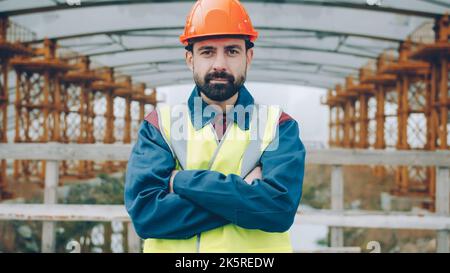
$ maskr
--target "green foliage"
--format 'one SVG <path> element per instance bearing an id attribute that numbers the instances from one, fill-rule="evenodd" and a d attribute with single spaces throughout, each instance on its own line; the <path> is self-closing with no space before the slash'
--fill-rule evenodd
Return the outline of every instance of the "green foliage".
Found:
<path id="1" fill-rule="evenodd" d="M 330 205 L 330 193 L 329 189 L 330 169 L 326 166 L 310 165 L 306 167 L 306 169 L 303 183 L 302 196 L 301 204 L 308 205 L 316 209 L 328 209 Z"/>
<path id="2" fill-rule="evenodd" d="M 66 198 L 60 201 L 61 203 L 70 204 L 124 204 L 123 196 L 124 192 L 124 175 L 120 178 L 111 177 L 106 174 L 101 174 L 97 177 L 101 179 L 99 184 L 89 184 L 85 183 L 73 185 L 70 189 Z M 89 237 L 93 227 L 102 223 L 98 222 L 59 222 L 57 226 L 56 249 L 57 252 L 68 252 L 65 248 L 66 244 L 72 239 L 82 243 L 82 252 L 89 251 L 89 246 L 85 243 L 87 245 L 83 245 L 81 238 L 88 238 Z"/>
<path id="3" fill-rule="evenodd" d="M 328 245 L 328 238 L 320 238 L 322 239 L 318 239 L 316 242 L 316 244 L 323 247 L 327 247 Z"/>
<path id="4" fill-rule="evenodd" d="M 123 196 L 124 192 L 124 177 L 118 178 L 112 177 L 105 174 L 101 174 L 98 176 L 100 179 L 100 184 L 96 185 L 84 183 L 76 184 L 71 186 L 67 197 L 60 201 L 60 203 L 71 204 L 124 204 Z"/>
<path id="5" fill-rule="evenodd" d="M 39 241 L 40 243 L 41 235 L 37 232 L 41 229 L 42 223 L 33 222 L 14 221 L 12 224 L 16 232 L 15 237 L 15 245 L 19 252 L 30 253 L 38 253 L 40 250 L 40 246 Z"/>
<path id="6" fill-rule="evenodd" d="M 58 203 L 65 204 L 124 204 L 123 196 L 124 192 L 124 176 L 118 178 L 112 177 L 106 174 L 99 174 L 99 183 L 81 183 L 68 185 L 69 189 L 66 196 L 59 199 Z M 41 240 L 42 222 L 36 221 L 10 221 L 6 222 L 0 222 L 0 231 L 5 232 L 0 238 L 0 252 L 22 252 L 29 253 L 40 252 Z M 97 222 L 56 222 L 56 252 L 68 252 L 65 248 L 67 243 L 71 240 L 75 240 L 81 242 L 82 237 L 86 238 L 90 236 L 92 228 L 101 223 Z M 26 201 L 28 203 L 42 203 L 42 194 Z M 82 246 L 82 252 L 90 252 L 89 245 Z M 9 245 L 13 247 L 5 247 Z"/>

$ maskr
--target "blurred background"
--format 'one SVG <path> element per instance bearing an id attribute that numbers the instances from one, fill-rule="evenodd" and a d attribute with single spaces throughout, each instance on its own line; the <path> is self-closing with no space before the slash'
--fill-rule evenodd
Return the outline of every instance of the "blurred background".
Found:
<path id="1" fill-rule="evenodd" d="M 307 165 L 301 204 L 296 221 L 290 230 L 295 252 L 449 252 L 448 232 L 449 218 L 448 132 L 450 33 L 449 18 L 450 0 L 345 0 L 337 1 L 313 0 L 263 1 L 243 1 L 259 34 L 255 47 L 255 57 L 245 85 L 260 103 L 279 105 L 299 123 L 301 138 L 307 149 Z M 55 162 L 50 144 L 72 145 L 77 144 L 108 144 L 127 149 L 136 141 L 139 125 L 157 104 L 177 104 L 186 101 L 194 86 L 191 73 L 184 63 L 184 49 L 178 39 L 184 28 L 185 19 L 194 1 L 48 0 L 0 0 L 0 143 L 0 248 L 0 252 L 138 252 L 141 246 L 123 209 L 123 187 L 127 156 L 98 155 L 94 158 L 83 158 L 65 150 Z M 17 146 L 24 143 L 37 146 Z"/>

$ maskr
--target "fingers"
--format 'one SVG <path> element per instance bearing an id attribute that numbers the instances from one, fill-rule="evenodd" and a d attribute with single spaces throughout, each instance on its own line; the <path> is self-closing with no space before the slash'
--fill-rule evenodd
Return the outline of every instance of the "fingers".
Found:
<path id="1" fill-rule="evenodd" d="M 255 178 L 256 180 L 256 178 L 258 179 L 262 179 L 262 171 L 260 167 L 258 166 L 251 172 L 254 172 Z"/>
<path id="2" fill-rule="evenodd" d="M 262 172 L 261 167 L 258 166 L 254 168 L 244 179 L 246 183 L 250 184 L 252 183 L 254 179 L 262 179 Z"/>
<path id="3" fill-rule="evenodd" d="M 176 170 L 172 171 L 169 183 L 169 192 L 172 193 L 173 193 L 173 181 L 175 176 L 178 171 L 179 170 Z"/>

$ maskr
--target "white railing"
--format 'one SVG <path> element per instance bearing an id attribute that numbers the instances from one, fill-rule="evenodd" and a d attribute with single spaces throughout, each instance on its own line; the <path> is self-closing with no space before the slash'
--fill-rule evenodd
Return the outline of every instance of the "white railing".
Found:
<path id="1" fill-rule="evenodd" d="M 397 151 L 375 150 L 337 149 L 307 150 L 306 164 L 332 165 L 331 184 L 331 210 L 299 211 L 294 224 L 317 224 L 331 226 L 331 246 L 335 248 L 343 247 L 343 227 L 364 228 L 414 229 L 437 230 L 437 252 L 449 252 L 450 209 L 450 182 L 449 177 L 450 151 Z M 44 204 L 0 204 L 0 220 L 37 220 L 44 221 L 42 248 L 43 253 L 53 251 L 55 238 L 54 221 L 119 221 L 128 222 L 128 239 L 130 251 L 137 252 L 140 248 L 140 240 L 134 232 L 127 213 L 122 205 L 62 205 L 56 204 L 56 193 L 59 177 L 59 160 L 91 160 L 95 161 L 114 160 L 127 161 L 131 150 L 131 145 L 119 144 L 64 144 L 51 143 L 47 144 L 0 144 L 0 159 L 24 159 L 47 160 L 44 200 Z M 419 214 L 392 212 L 344 211 L 343 201 L 344 195 L 342 165 L 376 165 L 407 166 L 435 166 L 437 170 L 436 193 L 436 213 Z"/>

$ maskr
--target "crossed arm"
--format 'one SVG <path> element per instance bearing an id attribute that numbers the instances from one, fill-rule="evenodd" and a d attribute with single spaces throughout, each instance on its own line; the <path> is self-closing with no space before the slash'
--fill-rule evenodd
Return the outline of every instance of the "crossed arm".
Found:
<path id="1" fill-rule="evenodd" d="M 139 131 L 139 137 L 128 162 L 125 190 L 125 205 L 139 236 L 143 238 L 155 238 L 178 239 L 189 238 L 199 233 L 231 223 L 246 228 L 260 229 L 271 232 L 279 232 L 287 230 L 291 225 L 300 200 L 303 177 L 305 150 L 298 136 L 298 127 L 295 121 L 284 122 L 280 127 L 280 149 L 263 153 L 261 159 L 262 170 L 256 169 L 244 179 L 236 175 L 224 175 L 218 172 L 206 170 L 189 170 L 173 173 L 175 162 L 167 145 L 158 130 L 144 120 Z"/>
<path id="2" fill-rule="evenodd" d="M 247 184 L 251 184 L 254 179 L 262 179 L 262 172 L 261 167 L 257 166 L 244 178 L 244 180 Z M 171 193 L 173 193 L 174 192 L 173 187 L 173 182 L 175 175 L 179 172 L 178 170 L 174 170 L 171 175 L 169 184 L 170 192 Z"/>

